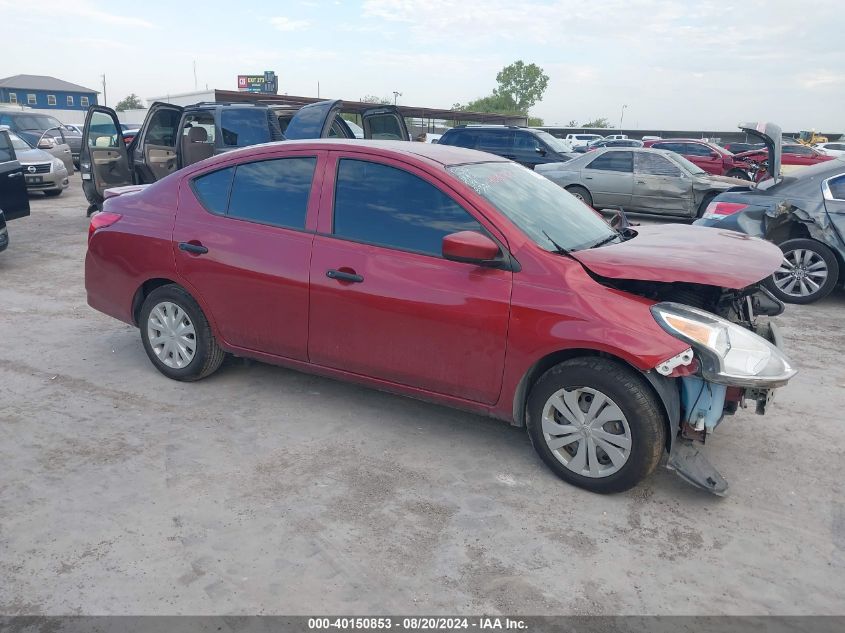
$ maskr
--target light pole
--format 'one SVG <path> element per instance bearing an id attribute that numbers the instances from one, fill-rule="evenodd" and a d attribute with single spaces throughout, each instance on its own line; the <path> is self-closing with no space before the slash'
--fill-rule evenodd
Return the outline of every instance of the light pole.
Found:
<path id="1" fill-rule="evenodd" d="M 396 105 L 398 96 L 402 96 L 402 93 L 397 91 L 393 91 L 394 97 L 394 105 Z"/>
<path id="2" fill-rule="evenodd" d="M 623 104 L 621 112 L 620 121 L 620 134 L 622 133 L 623 125 L 624 113 L 625 109 L 629 106 L 627 104 Z"/>

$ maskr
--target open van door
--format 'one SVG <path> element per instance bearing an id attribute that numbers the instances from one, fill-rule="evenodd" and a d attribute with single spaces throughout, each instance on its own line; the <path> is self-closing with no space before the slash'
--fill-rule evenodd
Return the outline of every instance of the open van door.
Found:
<path id="1" fill-rule="evenodd" d="M 154 102 L 150 107 L 141 128 L 130 146 L 131 157 L 135 172 L 136 184 L 147 184 L 155 182 L 182 167 L 178 162 L 177 151 L 177 144 L 180 140 L 180 123 L 184 108 L 164 102 Z"/>
<path id="2" fill-rule="evenodd" d="M 366 110 L 361 115 L 365 139 L 388 140 L 399 140 L 406 141 L 410 140 L 408 130 L 403 117 L 395 106 L 385 106 Z"/>
<path id="3" fill-rule="evenodd" d="M 284 134 L 287 140 L 298 140 L 324 138 L 332 137 L 332 129 L 342 105 L 342 100 L 330 100 L 306 105 L 299 109 L 288 124 Z"/>
<path id="4" fill-rule="evenodd" d="M 30 215 L 29 197 L 27 193 L 23 169 L 18 161 L 7 129 L 0 129 L 0 207 L 6 220 L 18 219 Z"/>
<path id="5" fill-rule="evenodd" d="M 122 131 L 115 110 L 102 106 L 91 106 L 88 111 L 84 125 L 80 159 L 80 169 L 84 193 L 90 204 L 100 206 L 104 200 L 103 193 L 106 188 L 125 186 L 133 184 L 130 160 L 123 138 Z"/>

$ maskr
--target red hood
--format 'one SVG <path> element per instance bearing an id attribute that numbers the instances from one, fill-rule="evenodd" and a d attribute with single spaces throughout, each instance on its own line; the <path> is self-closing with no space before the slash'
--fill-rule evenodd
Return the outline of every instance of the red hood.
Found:
<path id="1" fill-rule="evenodd" d="M 778 247 L 766 241 L 733 231 L 698 226 L 676 225 L 637 226 L 637 236 L 623 243 L 575 252 L 571 255 L 596 275 L 609 278 L 662 282 L 684 282 L 739 289 L 760 281 L 774 272 L 782 262 L 782 253 Z"/>

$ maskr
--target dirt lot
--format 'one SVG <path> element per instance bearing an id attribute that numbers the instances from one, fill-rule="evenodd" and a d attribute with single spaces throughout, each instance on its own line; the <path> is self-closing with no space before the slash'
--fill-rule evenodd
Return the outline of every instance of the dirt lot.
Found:
<path id="1" fill-rule="evenodd" d="M 488 419 L 266 365 L 232 360 L 214 377 L 196 384 L 173 383 L 156 372 L 143 352 L 137 331 L 87 308 L 82 282 L 86 232 L 85 205 L 77 176 L 60 199 L 32 198 L 32 217 L 10 223 L 11 247 L 0 255 L 0 580 L 0 614 L 448 613 L 595 614 L 642 613 L 845 614 L 845 504 L 843 494 L 845 379 L 842 290 L 819 305 L 789 308 L 780 319 L 792 358 L 801 371 L 764 419 L 745 411 L 724 423 L 708 444 L 709 456 L 731 482 L 732 495 L 721 500 L 691 488 L 664 470 L 630 493 L 602 498 L 557 481 L 536 457 L 524 432 Z"/>

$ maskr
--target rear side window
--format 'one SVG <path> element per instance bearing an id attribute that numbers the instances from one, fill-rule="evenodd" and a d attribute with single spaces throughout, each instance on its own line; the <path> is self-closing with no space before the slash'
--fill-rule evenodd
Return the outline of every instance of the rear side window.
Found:
<path id="1" fill-rule="evenodd" d="M 683 145 L 685 150 L 679 153 L 695 156 L 709 157 L 711 154 L 711 150 L 706 146 L 701 144 L 695 143 L 687 143 Z"/>
<path id="2" fill-rule="evenodd" d="M 624 151 L 610 151 L 594 159 L 586 168 L 590 169 L 631 173 L 633 170 L 633 153 Z"/>
<path id="3" fill-rule="evenodd" d="M 805 156 L 814 156 L 815 154 L 813 150 L 807 147 L 798 145 L 783 146 L 782 151 L 783 154 L 787 154 Z"/>
<path id="4" fill-rule="evenodd" d="M 845 175 L 841 175 L 828 181 L 827 184 L 833 198 L 837 200 L 841 200 L 845 201 Z"/>
<path id="5" fill-rule="evenodd" d="M 682 154 L 686 152 L 686 144 L 682 143 L 655 143 L 652 147 L 659 149 L 665 149 L 663 150 L 671 151 Z"/>
<path id="6" fill-rule="evenodd" d="M 270 126 L 267 111 L 262 108 L 248 108 L 231 108 L 223 109 L 221 115 L 221 130 L 224 144 L 228 146 L 241 147 L 269 142 L 272 140 Z"/>
<path id="7" fill-rule="evenodd" d="M 351 159 L 340 159 L 335 194 L 333 234 L 341 238 L 441 257 L 443 236 L 465 230 L 484 231 L 480 224 L 458 204 L 434 186 L 420 178 L 401 169 L 370 162 Z"/>
<path id="8" fill-rule="evenodd" d="M 316 163 L 316 157 L 298 157 L 271 160 L 242 164 L 237 166 L 232 185 L 227 215 L 239 219 L 288 228 L 303 229 L 305 224 L 306 211 Z"/>
<path id="9" fill-rule="evenodd" d="M 299 229 L 304 229 L 308 202 L 316 163 L 316 157 L 294 157 L 254 162 L 226 168 L 203 175 L 193 180 L 192 187 L 198 199 L 207 210 L 213 213 L 230 217 L 279 227 Z"/>
<path id="10" fill-rule="evenodd" d="M 227 210 L 232 179 L 235 171 L 234 166 L 203 175 L 193 180 L 193 188 L 197 197 L 205 208 L 210 212 L 221 215 L 225 215 Z"/>
<path id="11" fill-rule="evenodd" d="M 666 158 L 657 154 L 649 153 L 637 153 L 636 158 L 636 171 L 641 174 L 679 177 L 681 174 L 680 169 Z"/>

